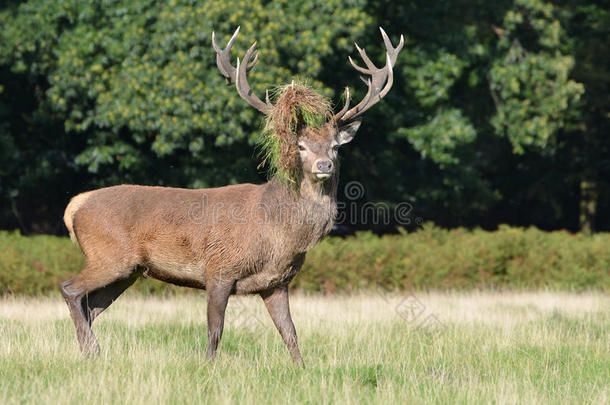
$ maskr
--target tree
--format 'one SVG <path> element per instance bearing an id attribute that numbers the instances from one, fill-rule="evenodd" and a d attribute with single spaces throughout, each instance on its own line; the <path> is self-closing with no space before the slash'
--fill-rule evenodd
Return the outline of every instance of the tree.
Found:
<path id="1" fill-rule="evenodd" d="M 253 140 L 262 125 L 261 118 L 236 96 L 234 88 L 226 86 L 217 70 L 210 38 L 213 29 L 224 40 L 241 22 L 242 33 L 235 46 L 235 54 L 241 56 L 255 38 L 259 41 L 261 65 L 251 74 L 256 91 L 262 93 L 265 85 L 277 85 L 287 82 L 295 74 L 313 78 L 313 83 L 331 96 L 335 89 L 316 79 L 335 52 L 349 53 L 348 39 L 358 37 L 371 20 L 361 10 L 362 3 L 335 0 L 316 5 L 306 1 L 240 1 L 229 4 L 219 1 L 171 1 L 167 4 L 151 0 L 90 2 L 35 0 L 3 12 L 2 47 L 0 59 L 6 81 L 20 83 L 5 94 L 4 107 L 28 99 L 29 107 L 19 107 L 19 112 L 29 127 L 19 134 L 17 118 L 8 118 L 12 136 L 1 137 L 8 154 L 17 139 L 40 141 L 61 134 L 62 142 L 46 149 L 65 158 L 63 168 L 47 163 L 67 177 L 80 177 L 85 184 L 60 186 L 54 208 L 57 219 L 69 195 L 88 188 L 124 182 L 196 187 L 216 186 L 243 181 L 260 181 L 264 177 L 252 156 Z M 50 184 L 49 175 L 28 179 L 25 172 L 37 164 L 32 161 L 19 163 L 11 175 L 17 182 L 3 187 L 3 201 L 8 201 L 19 192 L 21 208 L 31 197 L 24 189 L 24 181 L 36 187 Z M 39 146 L 22 144 L 13 152 L 25 161 Z M 30 83 L 25 96 L 18 87 L 24 83 Z M 86 168 L 86 174 L 73 164 Z"/>
<path id="2" fill-rule="evenodd" d="M 408 45 L 399 63 L 400 93 L 393 93 L 393 102 L 384 105 L 379 121 L 390 123 L 382 129 L 389 133 L 389 141 L 393 143 L 393 158 L 374 149 L 370 154 L 390 159 L 388 172 L 391 181 L 377 181 L 379 194 L 392 195 L 391 199 L 411 201 L 424 215 L 447 225 L 476 224 L 493 227 L 500 221 L 521 224 L 534 224 L 547 228 L 570 226 L 570 204 L 561 176 L 566 170 L 548 171 L 564 161 L 563 137 L 574 121 L 584 89 L 582 85 L 570 77 L 575 61 L 564 44 L 566 37 L 560 21 L 560 13 L 553 5 L 537 0 L 518 0 L 495 3 L 477 1 L 400 2 L 375 2 L 368 10 L 380 25 L 405 27 Z M 411 152 L 416 149 L 425 159 L 419 161 Z"/>
<path id="3" fill-rule="evenodd" d="M 585 232 L 592 232 L 596 227 L 596 221 L 601 229 L 609 229 L 610 219 L 606 209 L 610 204 L 610 185 L 607 181 L 610 177 L 610 151 L 608 139 L 610 128 L 608 124 L 608 107 L 610 103 L 610 56 L 607 51 L 607 45 L 610 41 L 610 11 L 601 5 L 579 0 L 556 1 L 569 40 L 563 47 L 572 54 L 576 63 L 573 73 L 575 80 L 583 83 L 586 90 L 578 109 L 573 124 L 569 129 L 572 136 L 569 145 L 572 172 L 578 185 L 580 201 L 579 206 L 579 226 Z"/>
<path id="4" fill-rule="evenodd" d="M 24 4 L 10 3 L 0 13 L 0 157 L 7 162 L 0 171 L 0 227 L 20 227 L 25 231 L 61 232 L 61 212 L 70 195 L 94 187 L 125 182 L 196 187 L 263 181 L 266 176 L 253 153 L 254 140 L 262 128 L 262 117 L 240 100 L 217 72 L 209 37 L 214 28 L 222 43 L 241 22 L 243 30 L 234 48 L 234 57 L 241 56 L 254 39 L 259 40 L 260 60 L 250 79 L 260 96 L 267 87 L 289 82 L 294 76 L 309 77 L 313 84 L 338 102 L 342 87 L 350 84 L 355 101 L 363 96 L 364 87 L 345 57 L 355 52 L 351 43 L 355 38 L 378 64 L 384 63 L 383 47 L 375 26 L 383 26 L 394 41 L 404 32 L 407 42 L 397 61 L 394 86 L 383 102 L 369 111 L 357 138 L 344 154 L 342 186 L 355 179 L 365 184 L 365 201 L 383 202 L 392 207 L 404 201 L 414 206 L 413 215 L 446 226 L 466 225 L 493 228 L 502 222 L 546 228 L 590 229 L 610 227 L 608 179 L 610 170 L 607 135 L 608 77 L 608 10 L 581 0 L 505 0 L 490 3 L 481 0 L 395 1 L 334 0 L 320 4 L 303 1 L 207 1 L 99 0 L 94 2 L 34 0 Z"/>

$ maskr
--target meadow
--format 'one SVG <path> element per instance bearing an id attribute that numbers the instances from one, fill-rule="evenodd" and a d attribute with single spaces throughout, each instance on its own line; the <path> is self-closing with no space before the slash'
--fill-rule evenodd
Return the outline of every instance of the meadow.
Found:
<path id="1" fill-rule="evenodd" d="M 232 297 L 229 303 L 225 332 L 215 363 L 205 361 L 206 330 L 204 294 L 190 294 L 168 297 L 128 293 L 102 314 L 93 327 L 103 351 L 98 359 L 81 359 L 67 308 L 59 297 L 8 297 L 0 300 L 0 403 L 72 404 L 229 403 L 393 404 L 444 403 L 551 403 L 598 404 L 610 402 L 610 297 L 602 292 L 414 292 L 388 293 L 381 291 L 348 295 L 319 295 L 293 294 L 291 305 L 306 369 L 293 365 L 286 349 L 258 297 Z"/>

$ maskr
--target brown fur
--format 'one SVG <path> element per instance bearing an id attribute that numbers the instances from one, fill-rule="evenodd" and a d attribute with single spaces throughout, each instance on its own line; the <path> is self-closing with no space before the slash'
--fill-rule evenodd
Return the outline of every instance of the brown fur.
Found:
<path id="1" fill-rule="evenodd" d="M 222 330 L 226 301 L 230 294 L 260 294 L 263 298 L 276 324 L 295 360 L 301 362 L 293 325 L 286 308 L 275 307 L 287 304 L 287 285 L 302 266 L 306 252 L 330 231 L 336 213 L 337 163 L 330 179 L 319 182 L 311 172 L 317 159 L 328 159 L 337 134 L 335 124 L 327 124 L 314 132 L 302 128 L 301 134 L 311 152 L 298 158 L 304 174 L 297 193 L 275 178 L 262 185 L 245 184 L 198 190 L 130 185 L 114 186 L 84 193 L 74 197 L 66 209 L 64 219 L 69 231 L 86 256 L 86 265 L 78 276 L 62 284 L 61 289 L 75 323 L 81 349 L 85 355 L 99 353 L 99 347 L 90 327 L 93 320 L 141 275 L 180 285 L 208 290 L 208 356 L 213 358 Z"/>
<path id="2" fill-rule="evenodd" d="M 339 146 L 352 140 L 360 124 L 359 119 L 337 129 L 337 121 L 346 122 L 346 115 L 353 119 L 382 97 L 377 97 L 346 112 L 347 106 L 336 116 L 332 114 L 329 100 L 304 85 L 285 85 L 275 106 L 263 102 L 250 92 L 245 75 L 252 47 L 238 72 L 228 62 L 232 40 L 224 51 L 215 46 L 219 70 L 229 80 L 235 81 L 240 95 L 249 103 L 268 115 L 267 128 L 272 143 L 263 143 L 278 171 L 274 178 L 262 185 L 245 184 L 200 190 L 126 185 L 105 188 L 78 195 L 67 205 L 64 220 L 72 239 L 78 243 L 86 257 L 86 263 L 80 274 L 60 285 L 60 290 L 68 306 L 77 331 L 77 338 L 84 355 L 99 354 L 99 346 L 91 328 L 93 320 L 142 275 L 179 285 L 207 289 L 208 358 L 214 358 L 223 331 L 225 311 L 230 294 L 260 294 L 272 319 L 295 361 L 302 363 L 288 302 L 288 284 L 302 266 L 307 252 L 330 231 L 337 210 L 336 197 L 338 170 L 337 150 Z M 376 69 L 372 74 L 374 80 L 385 82 L 388 74 Z M 284 182 L 285 176 L 298 173 L 298 181 Z"/>
<path id="3" fill-rule="evenodd" d="M 86 192 L 78 195 L 72 198 L 70 202 L 66 208 L 64 215 L 64 222 L 69 232 L 70 237 L 73 242 L 77 244 L 77 242 L 73 227 L 73 217 L 75 212 L 82 206 L 92 192 Z"/>
<path id="4" fill-rule="evenodd" d="M 192 285 L 203 288 L 209 278 L 229 278 L 237 281 L 235 292 L 239 294 L 256 293 L 271 288 L 284 279 L 275 270 L 288 264 L 298 255 L 303 254 L 329 231 L 335 214 L 334 191 L 329 193 L 326 185 L 303 182 L 299 199 L 290 194 L 284 186 L 272 181 L 262 185 L 245 184 L 211 189 L 196 190 L 126 185 L 105 188 L 77 196 L 73 201 L 83 201 L 76 211 L 71 211 L 72 204 L 66 210 L 67 219 L 87 259 L 87 265 L 97 269 L 84 284 L 92 288 L 100 287 L 96 281 L 106 273 L 128 276 L 139 265 L 148 275 L 183 285 Z M 240 287 L 250 275 L 264 273 L 266 277 L 255 285 L 248 283 L 248 288 Z"/>

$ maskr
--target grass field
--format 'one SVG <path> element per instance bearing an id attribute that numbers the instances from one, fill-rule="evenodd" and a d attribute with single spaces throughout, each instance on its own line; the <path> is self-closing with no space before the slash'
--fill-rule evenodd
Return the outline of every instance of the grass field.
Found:
<path id="1" fill-rule="evenodd" d="M 232 403 L 377 403 L 381 404 L 452 403 L 546 403 L 601 404 L 610 402 L 610 296 L 599 293 L 420 293 L 397 295 L 378 294 L 330 297 L 294 295 L 291 302 L 306 369 L 294 366 L 260 299 L 253 297 L 230 298 L 226 329 L 216 362 L 211 364 L 205 361 L 205 296 L 194 295 L 169 298 L 148 298 L 126 294 L 93 324 L 103 352 L 98 359 L 83 360 L 78 352 L 74 329 L 65 304 L 58 298 L 8 298 L 0 301 L 0 403 L 73 404 Z"/>

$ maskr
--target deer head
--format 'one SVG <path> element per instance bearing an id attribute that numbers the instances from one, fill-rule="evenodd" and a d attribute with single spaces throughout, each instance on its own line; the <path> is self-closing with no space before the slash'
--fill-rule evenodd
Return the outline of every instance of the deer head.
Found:
<path id="1" fill-rule="evenodd" d="M 345 103 L 342 109 L 336 113 L 332 111 L 330 101 L 306 85 L 293 83 L 282 87 L 278 90 L 275 105 L 271 101 L 267 90 L 264 102 L 254 94 L 247 80 L 247 73 L 254 68 L 258 60 L 255 41 L 250 47 L 242 60 L 238 58 L 235 68 L 230 62 L 230 51 L 240 30 L 239 26 L 223 50 L 217 45 L 214 32 L 212 36 L 213 46 L 217 54 L 216 60 L 218 68 L 228 84 L 235 83 L 238 94 L 249 104 L 267 116 L 266 129 L 261 140 L 264 158 L 276 172 L 278 176 L 286 180 L 291 184 L 298 185 L 303 178 L 318 182 L 328 180 L 337 172 L 339 147 L 353 139 L 361 123 L 361 115 L 378 102 L 388 93 L 393 83 L 393 69 L 397 56 L 405 43 L 402 34 L 398 45 L 395 49 L 385 31 L 380 27 L 381 34 L 386 48 L 386 62 L 384 67 L 379 68 L 370 60 L 365 51 L 356 44 L 356 48 L 367 68 L 359 66 L 349 56 L 349 61 L 356 70 L 364 75 L 360 78 L 368 87 L 365 97 L 354 107 L 350 108 L 350 92 L 347 86 L 345 90 Z"/>

